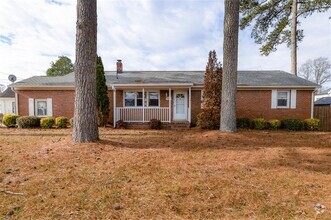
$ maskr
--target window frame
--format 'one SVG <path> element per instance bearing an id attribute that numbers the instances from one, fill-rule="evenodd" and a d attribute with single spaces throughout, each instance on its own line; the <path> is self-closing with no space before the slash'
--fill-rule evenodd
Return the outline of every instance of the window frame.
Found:
<path id="1" fill-rule="evenodd" d="M 142 106 L 137 106 L 138 94 L 138 92 L 141 92 L 142 94 L 142 90 L 123 90 L 123 107 L 128 108 L 141 108 L 146 107 L 144 108 L 152 107 L 159 108 L 160 106 L 161 99 L 160 92 L 159 90 L 155 90 L 145 91 L 145 92 L 143 95 L 145 103 L 144 102 Z M 131 92 L 135 93 L 134 106 L 126 106 L 125 103 L 125 93 L 128 93 L 126 92 Z M 149 93 L 157 93 L 158 95 L 158 106 L 149 106 Z M 144 96 L 146 94 L 145 98 Z"/>
<path id="2" fill-rule="evenodd" d="M 277 90 L 276 101 L 276 108 L 290 108 L 290 91 L 288 90 Z M 286 92 L 286 99 L 287 101 L 286 106 L 279 106 L 278 104 L 278 100 L 280 100 L 278 97 L 278 94 L 282 92 L 282 93 Z M 280 99 L 282 100 L 284 99 Z"/>
<path id="3" fill-rule="evenodd" d="M 35 106 L 35 116 L 38 117 L 47 117 L 48 115 L 48 104 L 47 99 L 35 99 L 35 104 L 34 102 Z M 39 115 L 38 112 L 38 102 L 45 102 L 46 104 L 46 111 L 45 113 L 47 114 L 43 115 Z"/>
<path id="4" fill-rule="evenodd" d="M 160 96 L 160 92 L 158 91 L 147 91 L 147 106 L 145 107 L 160 107 L 160 100 L 161 102 Z M 150 106 L 150 93 L 156 93 L 158 96 L 158 100 L 157 98 L 158 102 L 158 105 L 156 106 Z"/>
<path id="5" fill-rule="evenodd" d="M 11 109 L 13 114 L 17 113 L 16 112 L 16 101 L 13 101 L 12 104 L 12 108 Z"/>

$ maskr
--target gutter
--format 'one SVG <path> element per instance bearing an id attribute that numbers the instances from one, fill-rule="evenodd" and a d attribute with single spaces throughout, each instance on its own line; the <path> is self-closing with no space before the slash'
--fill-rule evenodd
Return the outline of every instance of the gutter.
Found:
<path id="1" fill-rule="evenodd" d="M 10 87 L 11 89 L 15 94 L 15 114 L 19 115 L 18 114 L 18 96 L 14 88 L 15 87 Z"/>

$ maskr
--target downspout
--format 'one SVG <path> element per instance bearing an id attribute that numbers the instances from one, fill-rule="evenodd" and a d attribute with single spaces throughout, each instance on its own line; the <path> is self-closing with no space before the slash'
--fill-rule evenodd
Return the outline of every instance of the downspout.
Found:
<path id="1" fill-rule="evenodd" d="M 18 114 L 18 97 L 17 93 L 16 93 L 14 88 L 12 87 L 10 87 L 11 89 L 15 94 L 15 114 L 19 115 Z"/>
<path id="2" fill-rule="evenodd" d="M 317 91 L 317 87 L 312 93 L 311 100 L 311 118 L 315 117 L 314 116 L 314 96 Z"/>
<path id="3" fill-rule="evenodd" d="M 112 86 L 113 94 L 113 127 L 116 128 L 116 90 L 114 86 Z"/>

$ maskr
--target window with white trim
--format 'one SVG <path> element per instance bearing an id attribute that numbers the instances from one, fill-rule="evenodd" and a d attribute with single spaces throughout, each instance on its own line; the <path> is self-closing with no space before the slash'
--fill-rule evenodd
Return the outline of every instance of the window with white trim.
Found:
<path id="1" fill-rule="evenodd" d="M 140 91 L 125 91 L 124 94 L 124 107 L 142 107 L 143 105 L 143 100 L 145 100 L 144 106 L 155 107 L 159 107 L 160 101 L 160 94 L 159 92 L 151 91 L 145 92 L 144 96 L 143 98 L 143 93 Z"/>
<path id="2" fill-rule="evenodd" d="M 289 101 L 290 95 L 290 91 L 286 91 L 278 90 L 277 93 L 277 108 L 289 108 Z"/>
<path id="3" fill-rule="evenodd" d="M 35 102 L 35 108 L 36 116 L 38 117 L 42 117 L 47 116 L 47 100 L 45 99 L 36 99 Z"/>
<path id="4" fill-rule="evenodd" d="M 127 107 L 132 107 L 136 106 L 136 97 L 135 92 L 125 92 L 124 95 L 125 93 L 124 98 L 124 106 Z"/>
<path id="5" fill-rule="evenodd" d="M 159 105 L 159 93 L 157 92 L 149 92 L 148 95 L 148 106 L 153 107 L 158 107 Z"/>

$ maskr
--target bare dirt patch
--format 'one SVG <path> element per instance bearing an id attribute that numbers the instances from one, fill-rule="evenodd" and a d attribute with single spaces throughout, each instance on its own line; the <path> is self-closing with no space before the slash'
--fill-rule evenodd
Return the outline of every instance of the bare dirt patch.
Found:
<path id="1" fill-rule="evenodd" d="M 216 131 L 203 131 L 194 129 L 187 131 L 153 131 L 100 129 L 101 141 L 90 144 L 75 144 L 71 142 L 71 129 L 47 130 L 37 129 L 29 130 L 0 128 L 0 189 L 24 195 L 16 195 L 0 192 L 0 219 L 11 211 L 9 218 L 20 219 L 177 219 L 331 219 L 331 142 L 330 133 L 317 132 L 253 131 L 243 131 L 233 134 L 223 133 Z M 319 215 L 314 208 L 318 202 L 327 207 Z"/>

